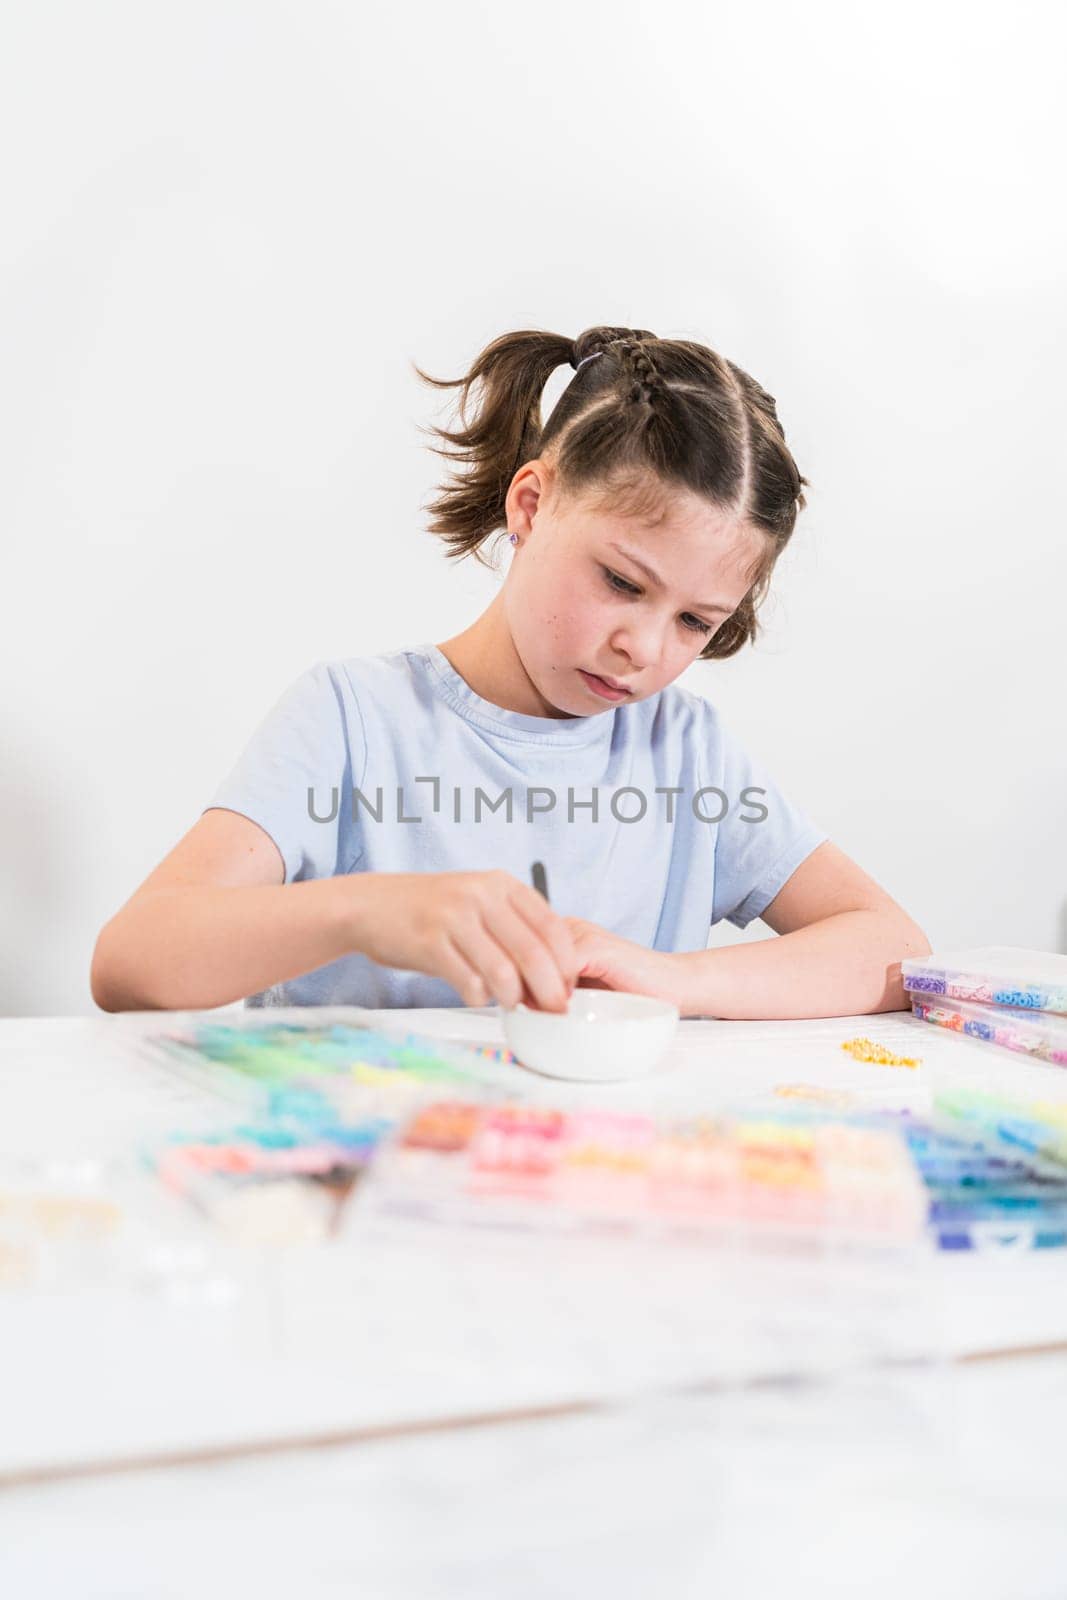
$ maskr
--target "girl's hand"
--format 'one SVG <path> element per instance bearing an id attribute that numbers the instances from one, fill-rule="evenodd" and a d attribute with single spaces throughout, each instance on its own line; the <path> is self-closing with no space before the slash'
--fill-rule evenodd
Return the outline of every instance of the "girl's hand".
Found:
<path id="1" fill-rule="evenodd" d="M 354 949 L 387 966 L 417 971 L 444 979 L 454 987 L 468 1006 L 483 1006 L 494 1000 L 507 1009 L 521 1001 L 551 1011 L 565 1011 L 579 971 L 575 943 L 565 922 L 535 889 L 503 870 L 465 872 L 353 874 L 348 919 Z"/>
<path id="2" fill-rule="evenodd" d="M 669 953 L 655 951 L 611 933 L 595 924 L 573 917 L 562 918 L 572 936 L 577 950 L 579 965 L 578 987 L 624 990 L 676 1003 Z"/>

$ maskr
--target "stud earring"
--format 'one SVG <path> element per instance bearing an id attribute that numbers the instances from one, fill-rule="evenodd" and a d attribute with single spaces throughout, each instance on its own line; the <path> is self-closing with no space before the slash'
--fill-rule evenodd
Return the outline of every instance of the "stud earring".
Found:
<path id="1" fill-rule="evenodd" d="M 518 537 L 516 533 L 509 534 L 509 540 L 512 546 L 517 545 L 518 541 Z"/>

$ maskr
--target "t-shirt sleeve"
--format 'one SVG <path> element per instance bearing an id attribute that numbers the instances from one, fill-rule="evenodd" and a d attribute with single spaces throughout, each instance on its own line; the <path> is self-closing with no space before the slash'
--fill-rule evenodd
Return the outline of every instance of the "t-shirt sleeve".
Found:
<path id="1" fill-rule="evenodd" d="M 718 826 L 716 842 L 712 924 L 724 918 L 741 930 L 764 911 L 800 864 L 829 835 L 783 794 L 761 763 L 750 757 L 712 711 L 712 768 L 718 775 L 705 780 L 719 789 L 722 797 L 711 795 L 705 805 L 721 809 L 728 800 L 729 806 Z"/>
<path id="2" fill-rule="evenodd" d="M 203 809 L 226 808 L 246 816 L 267 832 L 276 844 L 285 866 L 284 883 L 334 876 L 351 870 L 359 856 L 352 820 L 353 762 L 361 780 L 365 753 L 361 719 L 341 669 L 324 661 L 308 669 L 286 690 L 253 733 L 238 760 Z"/>

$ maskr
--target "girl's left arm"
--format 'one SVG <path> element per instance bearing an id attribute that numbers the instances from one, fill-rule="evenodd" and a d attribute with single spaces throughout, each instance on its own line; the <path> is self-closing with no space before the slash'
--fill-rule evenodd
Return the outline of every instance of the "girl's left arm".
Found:
<path id="1" fill-rule="evenodd" d="M 930 945 L 921 929 L 888 894 L 836 845 L 826 840 L 805 859 L 761 914 L 778 938 L 700 951 L 673 953 L 648 951 L 577 919 L 568 919 L 584 964 L 578 984 L 635 990 L 675 1001 L 683 1017 L 707 1016 L 728 1019 L 786 1019 L 856 1015 L 909 1008 L 901 977 L 901 959 L 930 953 Z"/>

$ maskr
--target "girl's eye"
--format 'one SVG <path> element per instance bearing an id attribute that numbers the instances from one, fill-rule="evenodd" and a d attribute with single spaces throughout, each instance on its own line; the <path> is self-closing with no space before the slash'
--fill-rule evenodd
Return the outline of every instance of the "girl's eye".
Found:
<path id="1" fill-rule="evenodd" d="M 614 592 L 635 595 L 639 594 L 640 590 L 609 569 L 601 568 L 604 574 L 609 586 Z M 703 623 L 698 619 L 687 614 L 687 619 L 684 624 L 687 630 L 709 635 L 715 631 L 713 625 Z"/>
<path id="2" fill-rule="evenodd" d="M 603 571 L 610 585 L 619 592 L 623 592 L 631 594 L 636 594 L 640 592 L 636 587 L 628 583 L 609 569 L 603 567 Z"/>

